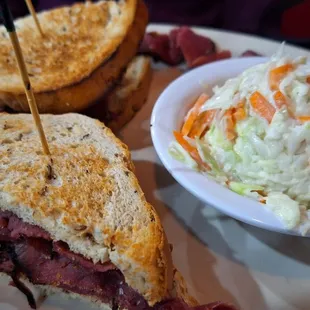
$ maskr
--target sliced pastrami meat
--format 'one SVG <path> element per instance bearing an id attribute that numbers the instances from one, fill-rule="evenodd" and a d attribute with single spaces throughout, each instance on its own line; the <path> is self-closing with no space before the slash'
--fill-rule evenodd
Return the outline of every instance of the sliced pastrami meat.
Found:
<path id="1" fill-rule="evenodd" d="M 241 57 L 251 57 L 258 56 L 262 56 L 262 55 L 254 51 L 250 50 L 247 50 L 241 54 Z"/>
<path id="2" fill-rule="evenodd" d="M 107 262 L 103 264 L 102 263 L 98 263 L 94 264 L 91 260 L 87 259 L 81 255 L 75 253 L 71 251 L 69 247 L 65 242 L 59 241 L 53 243 L 53 251 L 56 252 L 61 255 L 66 257 L 73 262 L 75 262 L 86 268 L 93 269 L 94 271 L 103 272 L 107 272 L 105 271 L 116 269 L 115 265 L 111 262 Z"/>
<path id="3" fill-rule="evenodd" d="M 194 60 L 192 64 L 191 63 L 191 68 L 194 68 L 206 64 L 220 60 L 231 58 L 231 52 L 227 50 L 223 50 L 223 51 L 216 53 L 208 55 L 201 56 Z"/>
<path id="4" fill-rule="evenodd" d="M 188 27 L 182 27 L 178 29 L 177 40 L 177 45 L 181 50 L 188 66 L 190 68 L 192 67 L 194 62 L 200 57 L 214 54 L 216 51 L 216 47 L 214 42 L 210 38 L 202 36 L 197 34 Z"/>
<path id="5" fill-rule="evenodd" d="M 67 244 L 59 241 L 53 243 L 48 233 L 41 228 L 26 223 L 11 213 L 7 212 L 0 212 L 0 272 L 3 272 L 11 276 L 15 286 L 27 297 L 30 306 L 35 309 L 36 307 L 35 301 L 31 292 L 20 280 L 24 275 L 32 283 L 36 285 L 50 285 L 68 291 L 86 296 L 96 297 L 103 302 L 110 304 L 111 308 L 134 310 L 148 310 L 152 309 L 161 310 L 234 310 L 234 308 L 221 303 L 212 304 L 205 306 L 191 308 L 183 301 L 179 299 L 168 300 L 157 304 L 153 308 L 149 306 L 144 298 L 132 288 L 128 286 L 122 273 L 112 263 L 100 264 L 95 264 L 81 255 L 71 252 Z"/>
<path id="6" fill-rule="evenodd" d="M 169 53 L 171 62 L 173 65 L 177 65 L 181 64 L 184 60 L 184 57 L 181 50 L 177 43 L 177 39 L 181 28 L 176 28 L 178 29 L 173 29 L 169 34 Z"/>
<path id="7" fill-rule="evenodd" d="M 47 240 L 51 240 L 49 233 L 37 226 L 29 224 L 24 222 L 12 213 L 7 211 L 0 211 L 0 241 L 2 240 L 1 235 L 12 240 L 17 240 L 22 237 L 31 237 L 42 238 Z"/>

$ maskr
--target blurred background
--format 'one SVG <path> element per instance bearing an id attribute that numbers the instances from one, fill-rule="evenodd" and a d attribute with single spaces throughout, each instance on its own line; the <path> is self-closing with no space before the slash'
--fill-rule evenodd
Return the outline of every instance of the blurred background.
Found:
<path id="1" fill-rule="evenodd" d="M 249 33 L 282 41 L 284 40 L 293 44 L 310 48 L 310 0 L 145 0 L 150 12 L 150 22 L 171 23 L 187 25 L 194 25 L 241 32 Z M 34 5 L 38 11 L 76 2 L 73 0 L 33 0 Z M 24 0 L 9 0 L 15 18 L 21 16 L 28 14 Z"/>

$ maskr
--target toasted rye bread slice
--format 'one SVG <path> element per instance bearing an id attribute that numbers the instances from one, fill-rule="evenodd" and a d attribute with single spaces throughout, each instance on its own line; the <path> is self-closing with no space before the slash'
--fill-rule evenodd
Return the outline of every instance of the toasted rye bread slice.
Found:
<path id="1" fill-rule="evenodd" d="M 82 113 L 95 118 L 96 118 L 103 122 L 111 129 L 115 132 L 122 128 L 125 124 L 131 120 L 135 114 L 143 105 L 147 99 L 152 77 L 152 71 L 150 57 L 138 56 L 131 61 L 117 86 L 110 91 L 106 97 Z"/>
<path id="2" fill-rule="evenodd" d="M 16 21 L 19 36 L 39 109 L 40 113 L 61 113 L 81 111 L 103 96 L 111 87 L 134 56 L 142 39 L 148 19 L 147 10 L 142 0 L 133 0 L 109 1 L 88 2 L 60 8 L 38 14 L 45 36 L 43 40 L 39 35 L 30 16 Z M 19 112 L 29 112 L 29 109 L 10 42 L 2 25 L 0 32 L 2 36 L 0 56 L 0 102 Z"/>
<path id="3" fill-rule="evenodd" d="M 66 299 L 78 299 L 83 301 L 90 305 L 94 308 L 105 310 L 113 310 L 110 304 L 104 303 L 100 300 L 94 297 L 85 296 L 78 294 L 66 291 L 59 288 L 54 287 L 46 285 L 35 285 L 34 288 L 38 291 L 36 295 L 40 297 L 43 296 L 60 295 Z M 183 300 L 188 306 L 193 307 L 197 306 L 198 302 L 190 295 L 186 286 L 184 279 L 180 273 L 174 268 L 173 285 L 173 297 Z M 34 286 L 26 279 L 28 278 L 23 277 L 22 282 L 29 288 Z M 10 281 L 10 277 L 5 274 L 0 272 L 0 277 Z"/>
<path id="4" fill-rule="evenodd" d="M 137 291 L 152 305 L 168 297 L 172 286 L 172 269 L 171 255 L 164 231 L 159 218 L 153 207 L 146 202 L 144 195 L 133 172 L 133 165 L 127 147 L 119 141 L 105 125 L 88 117 L 77 114 L 51 115 L 41 115 L 43 126 L 49 143 L 52 159 L 43 154 L 38 136 L 30 114 L 9 114 L 1 113 L 0 118 L 0 210 L 9 210 L 26 222 L 41 227 L 50 233 L 54 240 L 61 240 L 67 243 L 72 251 L 79 253 L 96 262 L 105 262 L 109 260 L 121 270 L 125 277 L 127 283 Z"/>

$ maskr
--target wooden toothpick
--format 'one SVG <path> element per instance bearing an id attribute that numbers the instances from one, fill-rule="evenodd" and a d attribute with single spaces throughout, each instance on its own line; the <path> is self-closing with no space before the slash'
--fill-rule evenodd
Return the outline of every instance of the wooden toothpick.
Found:
<path id="1" fill-rule="evenodd" d="M 13 47 L 18 66 L 23 83 L 29 106 L 34 119 L 35 124 L 37 128 L 40 138 L 44 153 L 47 155 L 50 155 L 50 153 L 47 141 L 38 111 L 35 98 L 33 92 L 27 70 L 22 52 L 17 35 L 15 29 L 13 18 L 7 3 L 6 0 L 0 0 L 0 5 L 2 16 L 3 22 L 9 34 Z"/>
<path id="2" fill-rule="evenodd" d="M 36 13 L 31 0 L 25 0 L 28 8 L 33 18 L 38 30 L 42 37 L 44 36 L 44 33 L 43 32 L 40 24 Z"/>

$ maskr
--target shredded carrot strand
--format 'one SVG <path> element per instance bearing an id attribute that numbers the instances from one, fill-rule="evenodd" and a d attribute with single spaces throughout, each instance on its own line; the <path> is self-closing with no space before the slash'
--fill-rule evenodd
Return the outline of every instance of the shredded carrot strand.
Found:
<path id="1" fill-rule="evenodd" d="M 202 160 L 196 148 L 191 145 L 184 137 L 182 134 L 182 133 L 174 131 L 174 135 L 176 140 L 190 155 L 198 164 L 208 170 L 210 170 L 210 167 L 204 162 Z"/>
<path id="2" fill-rule="evenodd" d="M 201 94 L 195 102 L 193 107 L 188 116 L 181 130 L 181 132 L 183 135 L 184 136 L 188 136 L 189 133 L 198 115 L 199 115 L 199 111 L 202 106 L 206 101 L 208 98 L 209 97 L 205 94 Z"/>
<path id="3" fill-rule="evenodd" d="M 278 91 L 276 91 L 273 96 L 275 103 L 277 108 L 280 109 L 284 106 L 286 106 L 288 113 L 291 118 L 295 118 L 294 115 L 294 111 L 293 113 L 292 107 L 289 103 L 289 102 L 286 97 L 282 92 Z"/>
<path id="4" fill-rule="evenodd" d="M 244 99 L 242 99 L 238 104 L 235 109 L 233 113 L 233 119 L 235 123 L 239 121 L 244 120 L 246 117 L 245 102 L 247 101 Z"/>
<path id="5" fill-rule="evenodd" d="M 296 118 L 298 119 L 298 120 L 303 123 L 308 122 L 310 121 L 310 116 L 300 116 Z"/>
<path id="6" fill-rule="evenodd" d="M 203 132 L 208 128 L 210 128 L 210 126 L 213 120 L 216 113 L 216 109 L 211 109 L 213 110 L 208 110 L 201 113 L 197 118 L 190 132 L 189 137 L 193 138 L 198 137 L 200 138 Z"/>
<path id="7" fill-rule="evenodd" d="M 270 71 L 269 77 L 269 81 L 270 89 L 273 91 L 278 90 L 279 86 L 280 83 L 287 74 L 294 69 L 294 66 L 291 64 L 286 64 L 275 68 Z"/>
<path id="8" fill-rule="evenodd" d="M 225 122 L 226 126 L 225 130 L 227 139 L 230 140 L 234 140 L 236 137 L 237 136 L 235 130 L 235 123 L 233 118 L 234 108 L 227 110 L 224 115 Z"/>
<path id="9" fill-rule="evenodd" d="M 310 77 L 309 75 L 306 79 L 306 81 L 309 85 L 310 83 Z"/>
<path id="10" fill-rule="evenodd" d="M 244 108 L 239 108 L 234 112 L 233 117 L 235 122 L 237 122 L 245 119 L 246 117 L 246 112 Z"/>
<path id="11" fill-rule="evenodd" d="M 246 99 L 244 98 L 242 99 L 241 99 L 235 108 L 236 109 L 240 108 L 244 108 L 246 101 Z"/>
<path id="12" fill-rule="evenodd" d="M 266 119 L 269 123 L 271 122 L 276 110 L 268 101 L 262 94 L 257 91 L 255 91 L 250 97 L 250 102 L 252 107 L 257 114 Z"/>
<path id="13" fill-rule="evenodd" d="M 281 91 L 276 91 L 274 94 L 274 100 L 277 108 L 280 109 L 284 106 L 287 106 L 287 102 L 286 98 Z"/>

